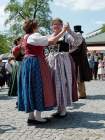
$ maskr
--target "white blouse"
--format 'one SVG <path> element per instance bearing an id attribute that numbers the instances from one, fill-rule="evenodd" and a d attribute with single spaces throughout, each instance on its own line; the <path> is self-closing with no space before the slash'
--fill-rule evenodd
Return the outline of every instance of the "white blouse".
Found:
<path id="1" fill-rule="evenodd" d="M 69 45 L 69 52 L 71 53 L 75 51 L 77 48 L 78 50 L 78 48 L 81 44 L 83 40 L 83 38 L 81 34 L 78 34 L 72 31 L 69 32 L 71 33 L 66 33 L 65 36 L 65 40 Z"/>
<path id="2" fill-rule="evenodd" d="M 29 44 L 36 46 L 48 46 L 48 37 L 47 36 L 43 36 L 39 33 L 34 33 L 28 37 L 27 42 Z"/>

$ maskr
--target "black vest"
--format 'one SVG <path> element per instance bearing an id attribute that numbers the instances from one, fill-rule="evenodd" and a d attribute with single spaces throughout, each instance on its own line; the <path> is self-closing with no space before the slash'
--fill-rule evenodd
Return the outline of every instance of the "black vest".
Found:
<path id="1" fill-rule="evenodd" d="M 59 51 L 60 52 L 69 52 L 69 45 L 66 41 L 65 43 L 65 35 L 63 39 L 63 40 L 58 41 L 57 43 Z"/>

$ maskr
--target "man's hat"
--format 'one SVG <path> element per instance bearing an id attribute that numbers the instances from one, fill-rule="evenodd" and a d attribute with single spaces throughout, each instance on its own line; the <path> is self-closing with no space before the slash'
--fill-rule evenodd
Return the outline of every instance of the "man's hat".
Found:
<path id="1" fill-rule="evenodd" d="M 83 31 L 81 29 L 81 25 L 75 25 L 74 27 L 74 31 L 77 32 L 83 33 Z"/>

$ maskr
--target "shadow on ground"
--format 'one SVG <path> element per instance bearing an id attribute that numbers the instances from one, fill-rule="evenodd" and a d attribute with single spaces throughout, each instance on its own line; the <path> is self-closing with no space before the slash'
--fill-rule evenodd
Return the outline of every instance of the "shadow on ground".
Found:
<path id="1" fill-rule="evenodd" d="M 4 88 L 0 89 L 0 100 L 10 100 L 16 98 L 16 96 L 8 96 L 8 87 L 2 87 Z"/>
<path id="2" fill-rule="evenodd" d="M 0 100 L 10 100 L 16 98 L 15 96 L 8 96 L 8 94 L 4 94 L 0 93 Z"/>
<path id="3" fill-rule="evenodd" d="M 73 109 L 78 109 L 83 106 L 87 104 L 76 102 L 78 103 L 73 103 Z"/>
<path id="4" fill-rule="evenodd" d="M 89 95 L 88 94 L 87 99 L 92 100 L 105 100 L 105 95 Z"/>
<path id="5" fill-rule="evenodd" d="M 50 129 L 48 128 L 53 129 L 60 129 L 75 128 L 81 128 L 94 129 L 98 129 L 105 128 L 104 122 L 105 120 L 105 114 L 101 114 L 88 112 L 68 112 L 68 113 L 67 117 L 63 118 L 51 118 L 51 121 L 46 124 L 41 124 L 36 125 L 36 127 L 41 128 L 45 128 L 48 129 L 46 128 Z M 103 122 L 100 122 L 101 121 Z"/>
<path id="6" fill-rule="evenodd" d="M 15 130 L 16 128 L 10 125 L 0 125 L 0 134 L 2 134 L 6 132 L 7 131 Z"/>

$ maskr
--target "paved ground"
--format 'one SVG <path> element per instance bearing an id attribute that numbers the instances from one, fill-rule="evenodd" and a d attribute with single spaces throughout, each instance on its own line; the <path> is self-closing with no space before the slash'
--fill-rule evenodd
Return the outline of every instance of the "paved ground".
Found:
<path id="1" fill-rule="evenodd" d="M 22 112 L 18 112 L 16 108 L 15 107 L 16 98 L 14 97 L 8 97 L 7 94 L 8 89 L 4 89 L 0 91 L 0 140 L 105 140 L 105 81 L 92 81 L 87 83 L 86 82 L 87 96 L 88 94 L 87 99 L 82 99 L 75 103 L 74 104 L 72 108 L 68 108 L 68 116 L 64 119 L 58 119 L 52 118 L 50 123 L 49 123 L 45 125 L 27 126 L 27 114 L 26 114 Z M 44 116 L 48 116 L 49 118 L 54 111 L 49 111 L 51 112 L 46 112 L 42 115 Z"/>

